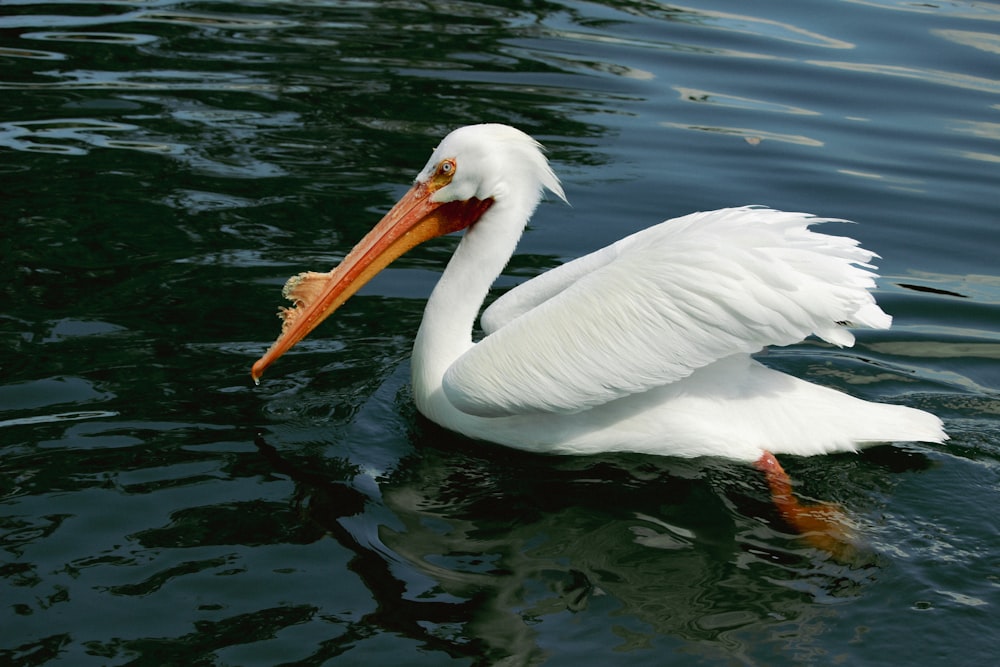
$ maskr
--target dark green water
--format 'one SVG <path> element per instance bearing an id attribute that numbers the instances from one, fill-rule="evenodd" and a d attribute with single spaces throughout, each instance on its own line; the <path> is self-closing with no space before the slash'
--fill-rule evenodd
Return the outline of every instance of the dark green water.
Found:
<path id="1" fill-rule="evenodd" d="M 1000 624 L 1000 398 L 1000 5 L 980 2 L 913 3 L 900 0 L 648 2 L 46 2 L 1 0 L 0 43 L 0 665 L 536 664 L 555 665 L 986 665 L 996 660 Z M 801 496 L 839 503 L 858 528 L 860 548 L 850 559 L 834 560 L 783 529 L 758 472 L 735 463 L 627 457 L 539 458 L 464 440 L 421 421 L 410 404 L 407 358 L 426 297 L 456 241 L 450 237 L 417 249 L 386 271 L 253 388 L 248 368 L 277 335 L 281 284 L 293 272 L 330 269 L 404 190 L 441 136 L 455 126 L 485 121 L 514 123 L 546 143 L 573 207 L 543 203 L 499 286 L 508 286 L 665 218 L 701 209 L 755 203 L 856 220 L 848 232 L 882 255 L 879 301 L 897 319 L 891 332 L 860 332 L 855 349 L 837 350 L 811 342 L 769 353 L 768 364 L 873 400 L 915 405 L 941 415 L 953 439 L 946 445 L 887 444 L 858 455 L 785 460 Z"/>

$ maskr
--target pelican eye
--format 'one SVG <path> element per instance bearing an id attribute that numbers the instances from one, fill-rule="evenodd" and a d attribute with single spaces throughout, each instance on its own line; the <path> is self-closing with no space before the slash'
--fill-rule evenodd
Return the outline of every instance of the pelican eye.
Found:
<path id="1" fill-rule="evenodd" d="M 435 172 L 430 181 L 431 188 L 436 190 L 447 185 L 451 182 L 457 168 L 454 158 L 448 158 L 443 160 L 439 163 Z"/>

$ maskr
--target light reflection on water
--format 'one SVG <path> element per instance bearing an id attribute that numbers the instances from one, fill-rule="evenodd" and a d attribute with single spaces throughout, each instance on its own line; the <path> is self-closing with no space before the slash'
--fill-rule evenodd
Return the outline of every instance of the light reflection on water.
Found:
<path id="1" fill-rule="evenodd" d="M 171 1 L 46 4 L 17 0 L 0 15 L 0 170 L 5 174 L 0 370 L 0 661 L 23 664 L 371 662 L 509 664 L 872 664 L 888 655 L 910 664 L 931 664 L 942 650 L 984 663 L 993 655 L 989 621 L 997 600 L 995 491 L 1000 487 L 996 241 L 1000 81 L 995 74 L 1000 12 L 992 3 L 847 2 L 668 5 L 648 2 L 476 3 L 351 2 L 182 4 Z M 913 405 L 942 414 L 954 439 L 947 446 L 895 445 L 852 456 L 787 461 L 804 497 L 841 504 L 863 537 L 846 562 L 811 549 L 780 525 L 757 473 L 736 464 L 627 457 L 549 460 L 471 443 L 427 425 L 414 414 L 407 387 L 409 350 L 425 298 L 455 243 L 451 238 L 415 251 L 368 287 L 258 389 L 250 385 L 247 366 L 271 342 L 283 280 L 300 269 L 330 269 L 394 200 L 447 129 L 484 119 L 517 123 L 546 142 L 573 206 L 542 205 L 500 285 L 504 288 L 666 217 L 724 205 L 760 203 L 858 220 L 851 232 L 884 256 L 880 300 L 896 319 L 893 331 L 862 333 L 851 351 L 809 343 L 769 353 L 767 364 L 872 399 Z"/>

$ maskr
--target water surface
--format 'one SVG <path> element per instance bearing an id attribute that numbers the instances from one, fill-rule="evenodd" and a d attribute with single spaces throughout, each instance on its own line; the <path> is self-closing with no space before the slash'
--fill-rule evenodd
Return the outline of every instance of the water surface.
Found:
<path id="1" fill-rule="evenodd" d="M 1000 4 L 976 2 L 833 1 L 577 2 L 65 2 L 11 1 L 0 6 L 0 172 L 3 178 L 0 353 L 0 661 L 16 665 L 565 664 L 990 664 L 998 637 L 1000 530 L 994 509 L 1000 489 L 1000 275 L 997 270 L 1000 169 Z M 486 120 L 513 123 L 545 142 L 572 205 L 543 202 L 502 279 L 501 289 L 661 220 L 697 210 L 753 203 L 855 220 L 845 231 L 882 255 L 879 301 L 896 319 L 890 332 L 858 332 L 858 346 L 842 351 L 811 341 L 767 354 L 768 364 L 863 397 L 924 408 L 942 416 L 953 439 L 945 445 L 897 443 L 850 455 L 784 461 L 804 498 L 839 503 L 859 530 L 858 552 L 843 560 L 814 549 L 780 523 L 759 473 L 740 464 L 632 456 L 542 458 L 464 440 L 420 420 L 408 394 L 409 350 L 426 298 L 456 241 L 449 237 L 415 250 L 379 277 L 254 387 L 247 371 L 277 333 L 281 286 L 289 274 L 332 267 L 405 189 L 438 140 L 453 127 Z"/>

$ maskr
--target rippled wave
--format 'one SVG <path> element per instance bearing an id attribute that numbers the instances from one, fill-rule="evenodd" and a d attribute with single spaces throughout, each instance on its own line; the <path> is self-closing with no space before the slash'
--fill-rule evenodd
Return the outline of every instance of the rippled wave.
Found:
<path id="1" fill-rule="evenodd" d="M 0 359 L 0 664 L 127 664 L 419 663 L 871 664 L 886 658 L 918 665 L 946 652 L 978 665 L 996 658 L 988 623 L 997 599 L 993 504 L 1000 474 L 1000 293 L 996 260 L 1000 147 L 1000 5 L 991 2 L 882 0 L 668 4 L 649 1 L 453 2 L 312 0 L 192 3 L 161 0 L 56 3 L 0 0 L 0 171 L 3 177 Z M 723 462 L 630 457 L 540 458 L 469 442 L 423 421 L 412 409 L 407 360 L 424 302 L 457 240 L 443 239 L 407 254 L 290 356 L 279 375 L 253 389 L 246 370 L 276 330 L 281 287 L 288 274 L 334 266 L 412 179 L 436 141 L 453 126 L 484 121 L 516 123 L 543 140 L 573 206 L 544 202 L 499 283 L 501 290 L 666 217 L 722 206 L 757 203 L 857 220 L 848 232 L 882 255 L 879 301 L 896 318 L 892 331 L 860 333 L 857 347 L 843 351 L 812 342 L 768 352 L 767 364 L 867 398 L 922 407 L 942 415 L 953 439 L 946 445 L 892 444 L 852 456 L 788 460 L 802 496 L 839 503 L 862 535 L 858 551 L 840 562 L 810 548 L 780 522 L 755 471 Z"/>

